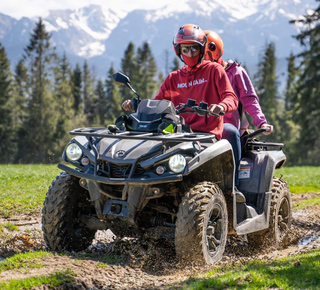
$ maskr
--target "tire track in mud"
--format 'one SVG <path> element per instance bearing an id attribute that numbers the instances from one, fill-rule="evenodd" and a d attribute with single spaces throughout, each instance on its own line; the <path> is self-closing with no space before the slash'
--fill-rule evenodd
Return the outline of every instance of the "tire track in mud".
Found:
<path id="1" fill-rule="evenodd" d="M 171 289 L 180 289 L 180 283 L 187 280 L 190 276 L 195 277 L 210 270 L 213 266 L 182 265 L 176 259 L 173 245 L 165 244 L 161 241 L 138 241 L 134 239 L 115 239 L 111 233 L 99 231 L 93 244 L 88 249 L 83 256 L 73 253 L 66 253 L 66 256 L 55 255 L 46 257 L 41 262 L 45 265 L 40 268 L 31 268 L 28 272 L 19 270 L 3 271 L 0 275 L 0 282 L 10 279 L 23 279 L 28 277 L 44 275 L 69 269 L 76 275 L 74 283 L 63 285 L 55 289 L 163 289 L 170 285 Z M 293 223 L 290 231 L 280 247 L 266 246 L 254 247 L 246 242 L 245 237 L 229 237 L 225 253 L 221 261 L 216 266 L 230 265 L 255 260 L 271 261 L 278 257 L 302 253 L 320 247 L 320 205 L 305 210 L 293 210 Z M 19 226 L 19 231 L 13 233 L 10 239 L 0 241 L 0 257 L 4 258 L 12 256 L 16 253 L 26 251 L 32 251 L 46 249 L 41 234 L 40 218 L 38 218 L 39 223 L 30 225 L 22 218 L 18 222 L 25 225 Z M 104 256 L 118 257 L 118 261 L 114 264 L 109 264 L 105 261 Z M 43 285 L 35 289 L 50 289 Z"/>

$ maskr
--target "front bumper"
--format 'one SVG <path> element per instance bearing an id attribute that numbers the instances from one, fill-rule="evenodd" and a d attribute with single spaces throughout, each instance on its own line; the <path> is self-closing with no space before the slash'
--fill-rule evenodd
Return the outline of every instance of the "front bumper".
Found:
<path id="1" fill-rule="evenodd" d="M 83 178 L 87 180 L 91 180 L 100 183 L 111 185 L 139 185 L 158 184 L 165 183 L 178 182 L 183 180 L 183 175 L 181 174 L 174 175 L 170 176 L 166 176 L 162 177 L 160 176 L 156 178 L 113 178 L 103 177 L 98 175 L 94 175 L 92 171 L 92 173 L 87 173 L 79 171 L 80 170 L 73 169 L 63 164 L 59 163 L 58 168 L 68 173 L 73 176 L 75 176 L 79 178 Z"/>

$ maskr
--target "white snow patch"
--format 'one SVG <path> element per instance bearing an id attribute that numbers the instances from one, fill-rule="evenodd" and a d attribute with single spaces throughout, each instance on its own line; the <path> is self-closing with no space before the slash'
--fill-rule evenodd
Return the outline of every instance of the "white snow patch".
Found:
<path id="1" fill-rule="evenodd" d="M 97 40 L 106 40 L 111 32 L 111 30 L 110 30 L 103 32 L 98 32 L 94 31 L 88 27 L 87 23 L 89 16 L 86 16 L 82 15 L 81 11 L 79 8 L 76 12 L 70 15 L 70 24 L 73 26 L 77 27 L 77 28 L 82 30 Z"/>
<path id="2" fill-rule="evenodd" d="M 43 24 L 45 25 L 45 28 L 47 32 L 58 31 L 60 30 L 59 27 L 56 27 L 52 25 L 52 24 L 45 20 L 43 20 Z"/>
<path id="3" fill-rule="evenodd" d="M 103 53 L 105 50 L 105 45 L 100 43 L 101 42 L 95 41 L 97 42 L 92 42 L 82 47 L 81 48 L 79 53 L 78 54 L 79 56 L 84 57 L 90 58 L 96 56 L 103 54 Z"/>
<path id="4" fill-rule="evenodd" d="M 69 27 L 68 23 L 64 21 L 61 17 L 57 17 L 56 22 L 58 25 L 59 26 L 64 29 L 70 28 Z"/>

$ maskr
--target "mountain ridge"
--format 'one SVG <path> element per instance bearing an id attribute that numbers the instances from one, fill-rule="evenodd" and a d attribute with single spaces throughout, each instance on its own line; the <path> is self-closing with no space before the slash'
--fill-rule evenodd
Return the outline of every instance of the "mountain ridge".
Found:
<path id="1" fill-rule="evenodd" d="M 129 12 L 121 9 L 93 4 L 79 9 L 50 10 L 48 16 L 42 18 L 47 30 L 52 34 L 52 42 L 59 54 L 66 53 L 71 64 L 81 63 L 86 59 L 90 65 L 95 67 L 99 77 L 105 77 L 111 64 L 118 70 L 125 50 L 131 40 L 137 49 L 145 40 L 149 43 L 159 69 L 165 74 L 164 68 L 169 67 L 166 63 L 166 55 L 170 56 L 170 66 L 175 56 L 172 46 L 173 37 L 179 27 L 184 24 L 191 23 L 197 24 L 203 29 L 215 30 L 223 39 L 225 48 L 224 59 L 238 59 L 249 68 L 249 72 L 254 71 L 260 54 L 264 49 L 266 42 L 275 41 L 277 57 L 283 63 L 292 51 L 296 52 L 301 50 L 300 44 L 291 36 L 299 34 L 300 27 L 288 23 L 290 19 L 295 19 L 306 14 L 307 9 L 314 9 L 316 5 L 315 0 L 286 0 L 282 1 L 274 0 L 240 0 L 236 1 L 214 0 L 205 0 L 193 1 L 188 0 L 184 1 L 175 1 L 157 10 L 134 10 Z M 0 12 L 0 41 L 5 48 L 12 65 L 16 65 L 22 55 L 24 47 L 29 44 L 30 34 L 39 18 L 35 17 L 31 18 L 24 17 L 17 20 Z M 282 63 L 278 73 L 282 75 L 286 68 Z"/>

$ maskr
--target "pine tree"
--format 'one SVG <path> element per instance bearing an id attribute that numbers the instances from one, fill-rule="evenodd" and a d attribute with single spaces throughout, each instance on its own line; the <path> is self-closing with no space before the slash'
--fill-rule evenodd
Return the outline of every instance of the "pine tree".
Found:
<path id="1" fill-rule="evenodd" d="M 13 143 L 15 131 L 14 133 L 13 129 L 13 121 L 11 113 L 12 91 L 10 64 L 8 59 L 4 48 L 0 42 L 0 141 L 0 162 L 5 163 L 12 162 L 15 152 L 15 144 Z"/>
<path id="2" fill-rule="evenodd" d="M 175 57 L 173 63 L 172 68 L 171 66 L 171 71 L 174 71 L 180 69 L 180 61 L 178 57 Z"/>
<path id="3" fill-rule="evenodd" d="M 97 121 L 99 124 L 99 126 L 104 126 L 106 121 L 106 94 L 103 82 L 100 79 L 97 83 L 96 89 L 95 90 L 95 94 L 97 98 Z"/>
<path id="4" fill-rule="evenodd" d="M 84 113 L 87 119 L 87 125 L 90 126 L 95 122 L 96 104 L 96 100 L 94 90 L 93 81 L 90 70 L 89 70 L 88 66 L 87 61 L 84 62 L 83 71 L 83 76 L 82 83 L 83 91 Z"/>
<path id="5" fill-rule="evenodd" d="M 76 66 L 74 70 L 73 69 L 72 80 L 72 92 L 74 100 L 73 101 L 73 108 L 75 112 L 76 116 L 78 114 L 82 114 L 83 111 L 81 106 L 82 104 L 81 94 L 82 74 L 79 64 L 76 64 Z"/>
<path id="6" fill-rule="evenodd" d="M 26 119 L 26 115 L 27 101 L 30 95 L 30 90 L 28 84 L 28 72 L 22 60 L 20 60 L 17 65 L 15 69 L 14 80 L 14 104 L 12 108 L 12 112 L 14 123 L 15 128 L 18 130 L 22 125 Z"/>
<path id="7" fill-rule="evenodd" d="M 275 48 L 275 44 L 271 42 L 272 43 L 267 44 L 264 53 L 260 56 L 260 60 L 258 66 L 258 72 L 254 76 L 254 86 L 256 90 L 262 110 L 266 117 L 268 123 L 274 125 L 274 132 L 270 136 L 272 139 L 279 140 L 280 136 L 281 128 L 279 122 L 281 110 L 281 103 L 279 102 L 278 89 L 278 83 L 276 75 L 276 65 Z"/>
<path id="8" fill-rule="evenodd" d="M 41 18 L 36 25 L 31 36 L 29 45 L 25 49 L 24 61 L 28 70 L 30 93 L 28 102 L 26 119 L 20 132 L 19 139 L 19 161 L 23 162 L 38 163 L 44 163 L 51 162 L 52 153 L 51 148 L 56 125 L 54 97 L 51 92 L 52 86 L 52 79 L 53 71 L 52 62 L 56 56 L 50 45 L 50 40 L 51 36 L 46 30 Z"/>
<path id="9" fill-rule="evenodd" d="M 160 72 L 158 75 L 158 85 L 157 85 L 160 89 L 160 87 L 164 81 L 165 79 L 164 75 Z"/>
<path id="10" fill-rule="evenodd" d="M 62 59 L 57 59 L 57 65 L 55 68 L 55 83 L 54 87 L 55 109 L 55 130 L 53 133 L 53 137 L 52 146 L 51 150 L 58 159 L 64 147 L 68 142 L 70 138 L 68 133 L 72 128 L 73 124 L 74 112 L 74 100 L 72 92 L 72 72 L 69 64 L 65 54 L 64 54 Z"/>
<path id="11" fill-rule="evenodd" d="M 20 60 L 17 65 L 15 69 L 14 79 L 13 94 L 13 101 L 11 105 L 11 112 L 13 120 L 13 129 L 15 133 L 15 141 L 14 143 L 17 148 L 16 151 L 18 151 L 18 147 L 20 142 L 21 134 L 24 136 L 23 132 L 25 123 L 27 120 L 28 113 L 27 112 L 27 107 L 28 101 L 30 97 L 30 91 L 28 77 L 28 72 L 22 60 Z M 15 152 L 14 163 L 17 159 L 18 152 Z"/>
<path id="12" fill-rule="evenodd" d="M 155 61 L 148 43 L 144 42 L 141 48 L 139 46 L 137 54 L 137 66 L 139 79 L 139 83 L 135 84 L 136 89 L 140 96 L 144 99 L 153 97 L 153 95 L 158 87 L 157 83 L 154 78 L 155 78 L 157 71 L 157 67 Z"/>
<path id="13" fill-rule="evenodd" d="M 320 69 L 320 26 L 319 22 L 320 18 L 320 4 L 313 12 L 309 13 L 302 18 L 291 22 L 294 23 L 298 23 L 301 27 L 305 27 L 300 34 L 295 37 L 305 49 L 299 56 L 301 72 L 295 99 L 296 110 L 295 111 L 296 120 L 302 128 L 299 141 L 300 150 L 299 159 L 300 157 L 299 164 L 310 165 L 314 165 L 318 166 L 320 163 L 320 112 L 320 77 L 319 73 Z"/>
<path id="14" fill-rule="evenodd" d="M 106 91 L 106 101 L 104 105 L 105 110 L 106 114 L 106 120 L 110 123 L 114 123 L 115 119 L 120 116 L 123 112 L 121 108 L 122 99 L 119 92 L 119 87 L 115 82 L 112 77 L 112 76 L 115 72 L 112 65 L 111 65 L 110 69 L 109 69 L 107 78 L 105 83 Z"/>
<path id="15" fill-rule="evenodd" d="M 137 69 L 135 54 L 134 49 L 134 45 L 131 41 L 128 45 L 127 49 L 125 51 L 123 59 L 121 61 L 121 69 L 123 73 L 129 77 L 131 81 L 133 86 L 136 87 L 136 85 L 139 81 L 139 77 Z M 123 101 L 127 99 L 131 99 L 131 98 L 135 97 L 134 93 L 126 87 L 122 85 L 119 89 L 121 93 L 121 100 Z"/>
<path id="16" fill-rule="evenodd" d="M 285 90 L 284 96 L 285 98 L 285 109 L 286 111 L 290 111 L 294 109 L 296 101 L 297 92 L 297 88 L 299 71 L 296 67 L 295 61 L 295 57 L 291 51 L 291 55 L 287 58 L 288 64 L 288 73 Z"/>
<path id="17" fill-rule="evenodd" d="M 280 134 L 283 141 L 285 145 L 283 149 L 287 157 L 286 163 L 289 165 L 297 165 L 297 157 L 299 154 L 299 147 L 298 139 L 301 132 L 301 128 L 298 123 L 294 121 L 295 117 L 294 111 L 296 102 L 295 103 L 297 84 L 297 79 L 299 72 L 296 67 L 295 62 L 295 58 L 292 52 L 287 60 L 288 62 L 288 74 L 286 84 L 286 88 L 284 94 L 284 109 L 281 116 L 281 130 Z"/>

